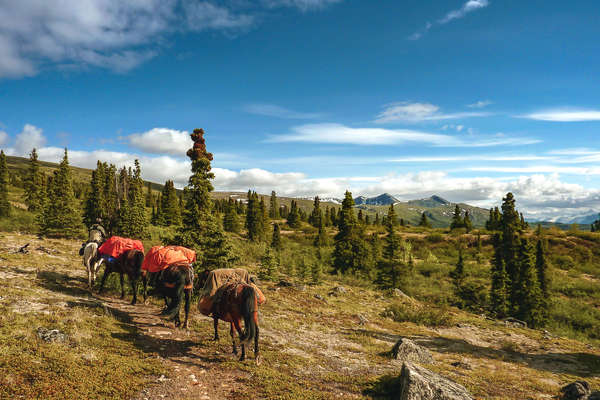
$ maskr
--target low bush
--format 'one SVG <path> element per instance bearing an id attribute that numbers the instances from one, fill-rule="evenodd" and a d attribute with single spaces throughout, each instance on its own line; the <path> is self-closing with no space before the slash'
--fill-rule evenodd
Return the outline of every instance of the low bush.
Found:
<path id="1" fill-rule="evenodd" d="M 401 303 L 396 303 L 386 308 L 382 314 L 382 316 L 389 317 L 398 322 L 410 322 L 431 327 L 448 326 L 452 324 L 452 318 L 446 307 L 437 308 L 429 306 L 418 306 L 408 305 Z"/>

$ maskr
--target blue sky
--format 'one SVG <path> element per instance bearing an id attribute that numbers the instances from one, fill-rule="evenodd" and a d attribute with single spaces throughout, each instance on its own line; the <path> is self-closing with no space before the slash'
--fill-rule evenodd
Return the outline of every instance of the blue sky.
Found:
<path id="1" fill-rule="evenodd" d="M 486 207 L 498 204 L 506 191 L 514 191 L 520 208 L 531 218 L 563 217 L 600 211 L 600 150 L 596 138 L 600 126 L 598 28 L 599 5 L 593 1 L 447 0 L 443 1 L 339 0 L 223 0 L 219 1 L 141 0 L 124 4 L 115 0 L 63 0 L 61 8 L 32 0 L 0 3 L 0 145 L 10 154 L 25 155 L 36 145 L 43 159 L 58 161 L 63 146 L 69 147 L 72 164 L 89 167 L 98 159 L 124 165 L 139 157 L 145 178 L 161 182 L 169 178 L 184 186 L 190 168 L 184 154 L 189 144 L 188 132 L 197 127 L 205 128 L 208 147 L 215 155 L 216 188 L 220 190 L 275 190 L 282 195 L 341 197 L 347 188 L 357 195 L 375 195 L 385 191 L 406 199 L 435 195 Z"/>

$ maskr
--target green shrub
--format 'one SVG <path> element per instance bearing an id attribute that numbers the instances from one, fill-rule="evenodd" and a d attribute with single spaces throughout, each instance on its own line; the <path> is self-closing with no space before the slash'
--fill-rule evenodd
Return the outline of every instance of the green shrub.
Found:
<path id="1" fill-rule="evenodd" d="M 429 306 L 418 306 L 408 305 L 401 303 L 396 303 L 386 308 L 382 314 L 382 316 L 391 318 L 397 322 L 411 322 L 419 325 L 423 325 L 431 327 L 448 326 L 452 323 L 452 318 L 446 307 L 436 308 Z"/>
<path id="2" fill-rule="evenodd" d="M 431 243 L 439 243 L 444 241 L 444 237 L 442 234 L 438 233 L 433 233 L 427 236 L 426 235 L 426 240 Z"/>
<path id="3" fill-rule="evenodd" d="M 553 264 L 557 267 L 564 270 L 568 270 L 574 267 L 575 263 L 572 257 L 568 255 L 556 255 L 553 260 Z"/>

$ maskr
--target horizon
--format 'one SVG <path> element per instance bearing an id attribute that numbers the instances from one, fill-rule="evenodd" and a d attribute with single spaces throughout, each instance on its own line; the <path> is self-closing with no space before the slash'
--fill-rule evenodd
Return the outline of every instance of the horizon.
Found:
<path id="1" fill-rule="evenodd" d="M 215 190 L 245 192 L 249 189 L 268 194 L 273 190 L 280 196 L 338 198 L 348 189 L 354 196 L 374 197 L 386 192 L 403 201 L 433 196 L 484 208 L 499 205 L 507 192 L 515 193 L 518 208 L 530 220 L 577 217 L 600 211 L 600 147 L 593 146 L 600 123 L 595 72 L 600 65 L 594 42 L 600 31 L 594 19 L 599 7 L 593 0 L 569 4 L 549 0 L 542 9 L 526 2 L 482 0 L 428 2 L 383 0 L 375 5 L 365 0 L 261 0 L 253 3 L 236 1 L 146 0 L 132 4 L 91 0 L 83 7 L 73 0 L 59 10 L 29 0 L 0 6 L 0 98 L 0 147 L 9 155 L 26 157 L 35 146 L 42 161 L 58 162 L 67 146 L 71 165 L 95 169 L 96 159 L 124 166 L 139 158 L 144 179 L 161 184 L 171 178 L 179 189 L 186 184 L 191 170 L 185 153 L 192 143 L 188 134 L 195 128 L 205 129 L 208 150 L 214 154 Z"/>

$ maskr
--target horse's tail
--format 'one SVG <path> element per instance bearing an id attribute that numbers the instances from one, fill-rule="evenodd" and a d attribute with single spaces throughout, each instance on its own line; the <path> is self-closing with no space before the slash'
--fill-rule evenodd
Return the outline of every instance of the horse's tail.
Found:
<path id="1" fill-rule="evenodd" d="M 141 275 L 142 271 L 142 266 L 144 258 L 144 253 L 140 251 L 136 251 L 134 255 L 133 256 L 133 260 L 132 260 L 134 268 L 135 274 L 135 275 L 139 277 Z"/>
<path id="2" fill-rule="evenodd" d="M 242 316 L 244 319 L 244 330 L 240 338 L 241 342 L 245 344 L 249 344 L 255 338 L 258 324 L 258 301 L 256 292 L 253 287 L 249 285 L 245 285 L 242 292 L 242 303 L 241 308 Z"/>

